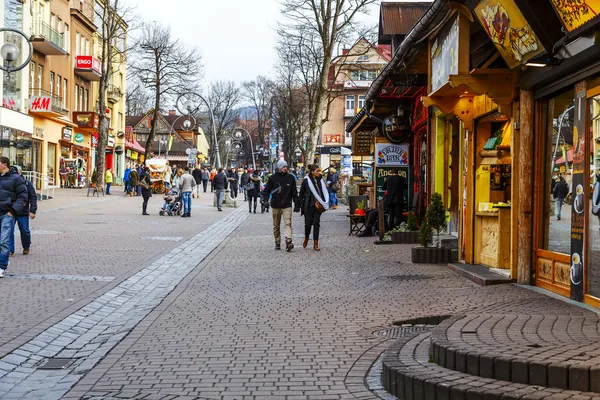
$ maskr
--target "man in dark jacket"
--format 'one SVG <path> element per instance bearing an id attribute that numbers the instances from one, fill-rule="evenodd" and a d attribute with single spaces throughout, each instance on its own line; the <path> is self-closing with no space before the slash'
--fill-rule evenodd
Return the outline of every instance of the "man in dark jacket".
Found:
<path id="1" fill-rule="evenodd" d="M 286 251 L 291 251 L 294 247 L 292 240 L 292 200 L 295 206 L 294 211 L 299 213 L 300 207 L 298 196 L 298 191 L 294 177 L 288 173 L 287 161 L 281 160 L 277 164 L 278 172 L 272 175 L 268 180 L 265 190 L 271 194 L 272 198 L 271 203 L 273 218 L 273 229 L 276 247 L 276 251 L 281 249 L 281 235 L 280 228 L 282 216 L 284 221 L 284 233 L 286 244 Z"/>
<path id="2" fill-rule="evenodd" d="M 244 201 L 247 201 L 248 197 L 246 189 L 246 185 L 249 183 L 250 179 L 250 174 L 249 174 L 247 169 L 244 169 L 242 174 L 240 178 L 240 189 L 244 194 Z"/>
<path id="3" fill-rule="evenodd" d="M 556 201 L 557 215 L 557 220 L 561 220 L 561 214 L 562 206 L 566 197 L 569 193 L 569 188 L 565 180 L 564 176 L 560 176 L 558 181 L 555 186 L 553 192 L 553 196 Z"/>
<path id="4" fill-rule="evenodd" d="M 202 171 L 201 171 L 199 166 L 196 166 L 193 171 L 192 174 L 196 184 L 194 194 L 193 192 L 193 197 L 200 197 L 200 190 L 202 179 Z"/>
<path id="5" fill-rule="evenodd" d="M 224 172 L 223 168 L 219 168 L 217 175 L 213 178 L 212 186 L 215 190 L 217 198 L 217 203 L 218 211 L 222 211 L 222 204 L 224 196 L 228 186 L 228 181 L 227 177 Z"/>
<path id="6" fill-rule="evenodd" d="M 9 263 L 10 249 L 10 239 L 14 223 L 15 217 L 24 211 L 28 202 L 28 191 L 24 179 L 18 175 L 17 170 L 9 167 L 9 159 L 6 157 L 0 157 L 0 278 L 4 277 L 5 271 L 8 267 Z"/>
<path id="7" fill-rule="evenodd" d="M 15 223 L 18 224 L 21 238 L 21 242 L 23 249 L 23 254 L 26 255 L 30 253 L 31 239 L 31 235 L 29 227 L 29 219 L 35 219 L 37 210 L 37 195 L 33 184 L 22 177 L 22 171 L 20 166 L 14 166 L 18 173 L 25 182 L 28 193 L 28 201 L 26 207 L 21 212 L 16 215 L 16 218 L 12 228 L 10 242 L 10 254 L 13 255 L 15 251 L 14 232 Z"/>
<path id="8" fill-rule="evenodd" d="M 231 168 L 231 170 L 227 172 L 227 177 L 229 182 L 230 188 L 231 197 L 235 199 L 236 197 L 237 199 L 238 191 L 239 176 L 235 168 Z"/>
<path id="9" fill-rule="evenodd" d="M 398 175 L 398 169 L 392 169 L 392 175 L 387 177 L 382 188 L 383 190 L 387 192 L 385 196 L 385 204 L 389 211 L 389 228 L 392 229 L 399 224 L 402 217 L 404 205 L 404 192 L 408 187 L 408 186 L 404 177 Z"/>

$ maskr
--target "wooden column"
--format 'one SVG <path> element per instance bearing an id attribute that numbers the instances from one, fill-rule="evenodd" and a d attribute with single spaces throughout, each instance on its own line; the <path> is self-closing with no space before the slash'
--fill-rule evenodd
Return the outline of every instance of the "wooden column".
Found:
<path id="1" fill-rule="evenodd" d="M 532 233 L 533 190 L 533 145 L 534 131 L 533 116 L 534 104 L 532 91 L 520 90 L 520 126 L 518 142 L 518 149 L 514 149 L 518 156 L 517 172 L 518 176 L 518 214 L 518 226 L 516 227 L 518 236 L 518 252 L 517 256 L 518 264 L 518 283 L 527 285 L 531 284 Z"/>

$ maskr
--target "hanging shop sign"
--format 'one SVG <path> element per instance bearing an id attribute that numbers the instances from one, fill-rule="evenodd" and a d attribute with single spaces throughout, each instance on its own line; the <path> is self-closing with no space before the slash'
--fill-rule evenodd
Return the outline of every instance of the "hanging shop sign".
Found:
<path id="1" fill-rule="evenodd" d="M 341 135 L 337 134 L 325 134 L 324 137 L 324 143 L 327 144 L 337 144 L 341 143 Z"/>
<path id="2" fill-rule="evenodd" d="M 99 136 L 98 132 L 93 132 L 91 136 L 91 147 L 95 148 L 98 146 L 99 140 Z"/>
<path id="3" fill-rule="evenodd" d="M 74 121 L 80 128 L 95 129 L 99 129 L 99 115 L 95 113 L 89 112 L 74 112 L 73 115 Z"/>
<path id="4" fill-rule="evenodd" d="M 80 133 L 79 133 L 75 135 L 74 139 L 76 143 L 82 143 L 84 140 L 84 135 Z"/>
<path id="5" fill-rule="evenodd" d="M 527 21 L 516 5 L 513 0 L 483 0 L 475 7 L 474 11 L 479 21 L 503 58 L 511 69 L 518 67 L 537 55 L 543 52 L 544 48 L 535 34 Z"/>
<path id="6" fill-rule="evenodd" d="M 600 0 L 551 0 L 559 18 L 568 32 L 571 32 L 579 28 L 598 17 L 598 12 L 600 12 Z"/>
<path id="7" fill-rule="evenodd" d="M 123 146 L 119 146 L 115 147 L 115 150 L 114 150 L 117 155 L 123 154 L 124 150 Z"/>
<path id="8" fill-rule="evenodd" d="M 125 132 L 121 131 L 120 130 L 117 134 L 117 138 L 120 139 L 126 138 L 125 137 Z"/>
<path id="9" fill-rule="evenodd" d="M 586 98 L 586 80 L 576 84 L 575 105 L 575 125 L 573 129 L 573 162 L 572 185 L 573 191 L 572 195 L 571 230 L 571 261 L 570 274 L 571 288 L 570 295 L 571 299 L 578 301 L 583 302 L 584 298 L 584 265 L 585 260 L 584 243 L 585 212 L 587 207 L 585 199 L 587 198 L 585 180 L 586 165 L 585 161 L 587 103 Z"/>
<path id="10" fill-rule="evenodd" d="M 108 139 L 107 144 L 108 147 L 114 147 L 115 143 L 115 136 L 113 135 L 108 135 Z"/>
<path id="11" fill-rule="evenodd" d="M 376 162 L 376 166 L 396 167 L 407 166 L 409 165 L 409 144 L 404 144 L 378 143 L 375 146 Z"/>
<path id="12" fill-rule="evenodd" d="M 66 140 L 65 141 L 71 142 L 73 137 L 73 131 L 71 127 L 64 127 L 62 130 L 62 140 Z"/>
<path id="13" fill-rule="evenodd" d="M 459 19 L 456 15 L 440 32 L 433 41 L 431 47 L 431 69 L 432 73 L 431 82 L 431 92 L 435 91 L 447 82 L 450 75 L 454 75 L 458 73 L 459 54 L 458 49 L 458 45 Z"/>

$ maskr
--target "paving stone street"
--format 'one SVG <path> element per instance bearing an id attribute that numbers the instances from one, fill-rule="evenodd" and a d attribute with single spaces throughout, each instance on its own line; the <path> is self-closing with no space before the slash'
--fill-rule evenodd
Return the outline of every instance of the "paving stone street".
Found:
<path id="1" fill-rule="evenodd" d="M 511 398 L 595 398 L 584 393 L 595 389 L 596 359 L 600 359 L 599 321 L 596 313 L 515 285 L 479 286 L 441 265 L 419 265 L 410 263 L 410 245 L 375 246 L 372 238 L 349 237 L 345 206 L 323 214 L 319 252 L 301 248 L 303 221 L 299 215 L 294 215 L 294 251 L 274 251 L 270 214 L 248 214 L 246 202 L 237 209 L 227 208 L 220 214 L 213 208 L 210 194 L 194 202 L 192 218 L 158 217 L 162 201 L 157 195 L 150 200 L 151 217 L 141 216 L 141 199 L 123 197 L 117 189 L 112 197 L 87 198 L 84 191 L 64 191 L 56 199 L 40 203 L 40 214 L 33 222 L 33 244 L 30 256 L 20 255 L 20 244 L 0 288 L 5 300 L 0 307 L 4 321 L 0 327 L 0 399 L 100 399 L 123 398 L 152 399 L 359 399 L 394 398 L 368 384 L 386 349 L 393 349 L 384 358 L 384 371 L 403 369 L 394 359 L 403 356 L 402 343 L 410 343 L 410 355 L 428 354 L 422 340 L 444 350 L 431 353 L 443 370 L 434 373 L 454 375 L 469 372 L 477 359 L 476 378 L 453 398 L 467 399 L 468 388 L 492 384 L 484 379 L 498 379 L 513 384 L 549 386 L 547 397 L 506 397 Z M 417 323 L 433 325 L 417 334 L 419 339 L 394 340 L 385 332 L 394 322 L 433 316 Z M 538 360 L 542 377 L 522 381 L 520 369 L 531 358 Z M 64 369 L 42 369 L 46 358 L 63 359 L 68 363 Z M 586 372 L 569 379 L 577 361 L 585 360 Z M 445 358 L 460 359 L 462 353 L 473 355 L 463 366 Z M 566 387 L 554 383 L 547 376 L 564 378 L 567 373 Z M 428 400 L 450 398 L 450 384 L 447 394 L 419 398 Z M 570 350 L 565 355 L 550 351 L 547 345 Z M 486 359 L 497 369 L 486 370 Z M 388 371 L 381 382 L 390 384 Z M 400 398 L 411 398 L 403 389 Z M 523 362 L 510 363 L 510 356 Z"/>

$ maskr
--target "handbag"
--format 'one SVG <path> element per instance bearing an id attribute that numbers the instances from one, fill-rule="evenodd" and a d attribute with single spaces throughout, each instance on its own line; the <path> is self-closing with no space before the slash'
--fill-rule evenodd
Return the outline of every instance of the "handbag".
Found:
<path id="1" fill-rule="evenodd" d="M 317 200 L 315 203 L 315 207 L 318 212 L 322 214 L 322 212 L 323 214 L 326 210 L 322 204 Z"/>
<path id="2" fill-rule="evenodd" d="M 338 192 L 340 189 L 341 188 L 339 182 L 337 182 L 332 185 L 332 189 L 334 192 Z"/>
<path id="3" fill-rule="evenodd" d="M 149 189 L 150 186 L 149 185 L 146 181 L 146 177 L 143 177 L 145 178 L 139 181 L 139 186 L 140 186 L 144 189 Z"/>

